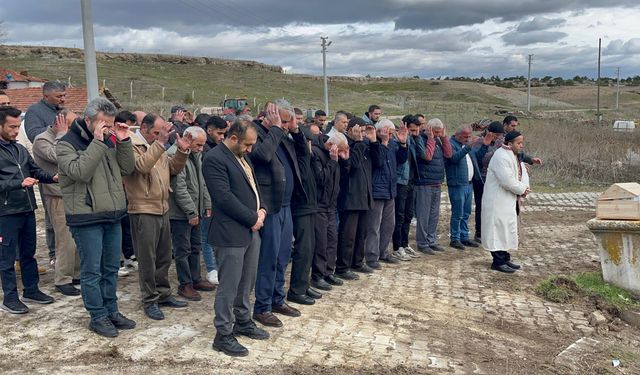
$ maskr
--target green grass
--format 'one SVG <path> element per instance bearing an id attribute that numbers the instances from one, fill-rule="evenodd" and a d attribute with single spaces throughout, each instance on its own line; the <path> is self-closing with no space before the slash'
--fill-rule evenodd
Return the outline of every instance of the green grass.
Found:
<path id="1" fill-rule="evenodd" d="M 536 288 L 536 292 L 544 298 L 549 301 L 557 303 L 564 303 L 568 302 L 575 296 L 574 292 L 565 286 L 565 284 L 572 281 L 563 277 L 558 277 L 554 276 L 546 279 L 540 282 Z"/>
<path id="2" fill-rule="evenodd" d="M 601 272 L 585 272 L 572 277 L 558 276 L 552 276 L 540 282 L 535 289 L 537 293 L 547 300 L 558 303 L 567 303 L 580 296 L 594 296 L 603 300 L 614 307 L 619 311 L 625 309 L 629 309 L 640 310 L 640 299 L 624 289 L 604 281 Z"/>
<path id="3" fill-rule="evenodd" d="M 640 309 L 640 301 L 632 294 L 624 289 L 604 281 L 601 272 L 587 272 L 577 275 L 575 278 L 575 282 L 580 288 L 588 293 L 598 295 L 619 309 L 631 308 L 636 309 Z"/>

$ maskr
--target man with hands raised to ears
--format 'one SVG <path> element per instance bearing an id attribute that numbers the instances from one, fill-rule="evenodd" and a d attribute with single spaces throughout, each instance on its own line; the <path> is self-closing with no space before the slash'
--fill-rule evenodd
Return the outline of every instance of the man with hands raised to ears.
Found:
<path id="1" fill-rule="evenodd" d="M 111 102 L 103 98 L 97 98 L 88 103 L 82 119 L 77 119 L 55 147 L 60 177 L 59 181 L 65 208 L 66 220 L 76 244 L 80 258 L 81 291 L 85 307 L 91 316 L 90 329 L 103 336 L 114 337 L 118 335 L 117 329 L 131 329 L 135 327 L 135 322 L 124 317 L 118 310 L 116 293 L 117 287 L 117 274 L 120 264 L 121 242 L 121 219 L 126 213 L 126 199 L 121 177 L 134 171 L 134 159 L 128 125 L 114 123 L 117 110 Z M 115 144 L 112 140 L 111 134 L 115 135 Z"/>
<path id="2" fill-rule="evenodd" d="M 168 274 L 172 258 L 172 248 L 169 213 L 170 176 L 176 175 L 182 171 L 188 158 L 192 141 L 191 134 L 182 137 L 172 130 L 173 125 L 164 120 L 161 116 L 150 113 L 143 118 L 140 128 L 131 136 L 135 161 L 133 173 L 125 178 L 132 237 L 135 255 L 138 260 L 139 280 L 144 313 L 150 318 L 156 320 L 164 320 L 164 315 L 159 307 L 182 308 L 187 306 L 187 302 L 176 300 L 172 295 Z M 172 156 L 165 153 L 166 144 L 175 133 L 177 151 Z M 179 294 L 184 295 L 185 291 L 179 289 Z"/>

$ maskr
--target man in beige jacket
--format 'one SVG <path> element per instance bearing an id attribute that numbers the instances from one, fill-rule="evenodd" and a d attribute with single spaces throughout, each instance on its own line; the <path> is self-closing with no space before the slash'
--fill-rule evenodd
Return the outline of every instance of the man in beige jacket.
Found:
<path id="1" fill-rule="evenodd" d="M 172 125 L 158 115 L 149 113 L 144 117 L 137 132 L 131 135 L 135 158 L 135 171 L 124 179 L 125 189 L 127 194 L 133 244 L 139 267 L 139 280 L 144 311 L 149 318 L 162 321 L 164 315 L 158 306 L 178 308 L 187 307 L 187 302 L 176 300 L 172 295 L 168 274 L 172 258 L 172 247 L 169 214 L 169 202 L 170 176 L 178 174 L 184 167 L 188 157 L 192 140 L 189 136 L 182 138 L 176 134 L 177 153 L 169 157 L 165 152 L 165 145 L 173 133 L 171 129 Z"/>
<path id="2" fill-rule="evenodd" d="M 67 296 L 77 296 L 82 293 L 74 285 L 80 284 L 80 259 L 73 239 L 66 222 L 64 205 L 61 191 L 58 184 L 41 184 L 44 200 L 44 204 L 49 215 L 55 234 L 55 251 L 56 255 L 54 284 L 57 291 Z M 43 132 L 35 137 L 32 150 L 34 159 L 41 168 L 51 174 L 58 174 L 58 165 L 56 155 L 56 146 L 58 142 L 65 134 L 78 116 L 68 109 L 63 109 L 56 117 L 54 123 Z"/>

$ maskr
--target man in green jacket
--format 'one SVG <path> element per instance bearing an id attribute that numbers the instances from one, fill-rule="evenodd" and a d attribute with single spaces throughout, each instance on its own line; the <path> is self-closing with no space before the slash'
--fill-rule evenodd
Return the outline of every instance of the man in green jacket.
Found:
<path id="1" fill-rule="evenodd" d="M 118 335 L 118 329 L 131 329 L 135 327 L 135 322 L 124 317 L 118 310 L 116 292 L 121 249 L 121 220 L 127 209 L 122 177 L 134 171 L 134 158 L 131 141 L 128 136 L 129 131 L 127 124 L 114 124 L 117 108 L 105 98 L 96 98 L 88 103 L 84 113 L 84 118 L 74 122 L 65 136 L 61 138 L 56 147 L 60 184 L 65 208 L 66 220 L 76 244 L 81 259 L 81 288 L 84 304 L 91 317 L 89 329 L 105 337 L 114 337 Z"/>
<path id="2" fill-rule="evenodd" d="M 191 152 L 184 168 L 178 175 L 171 177 L 170 207 L 169 211 L 176 268 L 179 284 L 178 293 L 185 298 L 197 301 L 202 299 L 198 291 L 213 291 L 215 286 L 201 277 L 199 256 L 202 248 L 201 231 L 201 222 L 203 218 L 211 216 L 211 200 L 205 184 L 202 172 L 202 153 L 206 138 L 206 132 L 201 128 L 194 125 L 185 130 L 184 135 L 192 137 Z M 176 146 L 172 146 L 168 151 L 170 155 L 176 151 Z"/>

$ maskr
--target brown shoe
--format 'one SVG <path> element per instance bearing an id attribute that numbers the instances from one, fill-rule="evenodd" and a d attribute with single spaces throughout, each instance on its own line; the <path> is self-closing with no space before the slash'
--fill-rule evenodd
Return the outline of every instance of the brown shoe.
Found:
<path id="1" fill-rule="evenodd" d="M 193 284 L 193 289 L 197 290 L 198 291 L 214 291 L 215 289 L 215 285 L 206 280 L 203 279 L 198 282 Z"/>
<path id="2" fill-rule="evenodd" d="M 297 317 L 301 316 L 301 312 L 295 308 L 294 308 L 290 306 L 285 303 L 281 304 L 283 305 L 277 306 L 272 306 L 272 310 L 273 312 L 292 317 Z"/>
<path id="3" fill-rule="evenodd" d="M 264 313 L 254 313 L 253 315 L 253 319 L 263 325 L 271 327 L 282 327 L 283 323 L 271 312 L 266 312 Z"/>
<path id="4" fill-rule="evenodd" d="M 178 290 L 178 294 L 188 300 L 195 301 L 200 301 L 202 298 L 200 294 L 193 288 L 193 284 L 187 284 L 183 287 L 179 287 Z"/>

